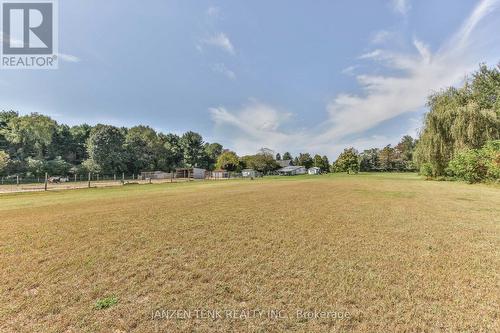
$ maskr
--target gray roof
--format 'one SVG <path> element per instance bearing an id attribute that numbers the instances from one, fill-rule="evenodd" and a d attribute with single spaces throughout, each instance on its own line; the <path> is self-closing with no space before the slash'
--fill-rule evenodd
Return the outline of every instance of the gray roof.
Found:
<path id="1" fill-rule="evenodd" d="M 276 171 L 281 172 L 290 172 L 295 171 L 301 168 L 305 168 L 302 166 L 289 166 L 282 168 Z"/>
<path id="2" fill-rule="evenodd" d="M 284 168 L 285 167 L 291 166 L 292 164 L 292 160 L 280 160 L 276 161 L 280 167 Z"/>

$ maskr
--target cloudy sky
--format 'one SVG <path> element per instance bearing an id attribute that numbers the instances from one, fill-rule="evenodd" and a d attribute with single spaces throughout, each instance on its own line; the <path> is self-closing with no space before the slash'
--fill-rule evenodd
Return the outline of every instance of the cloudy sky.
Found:
<path id="1" fill-rule="evenodd" d="M 322 153 L 334 158 L 346 145 L 360 149 L 396 143 L 403 134 L 415 135 L 421 123 L 427 95 L 443 87 L 458 84 L 482 62 L 492 66 L 500 61 L 500 0 L 394 0 L 294 1 L 282 0 L 224 1 L 150 0 L 146 1 L 102 0 L 59 0 L 59 47 L 62 54 L 59 70 L 0 70 L 0 108 L 17 110 L 21 113 L 40 112 L 51 116 L 58 121 L 70 124 L 103 122 L 121 126 L 147 124 L 158 130 L 179 133 L 189 130 L 199 131 L 208 141 L 217 141 L 241 154 L 254 153 L 262 146 L 279 151 Z"/>

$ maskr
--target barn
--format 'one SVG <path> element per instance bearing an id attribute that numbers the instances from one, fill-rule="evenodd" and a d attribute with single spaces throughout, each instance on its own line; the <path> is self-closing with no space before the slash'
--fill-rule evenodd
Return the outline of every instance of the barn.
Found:
<path id="1" fill-rule="evenodd" d="M 277 170 L 277 172 L 278 174 L 284 176 L 289 176 L 306 174 L 307 173 L 307 169 L 303 166 L 288 166 Z"/>

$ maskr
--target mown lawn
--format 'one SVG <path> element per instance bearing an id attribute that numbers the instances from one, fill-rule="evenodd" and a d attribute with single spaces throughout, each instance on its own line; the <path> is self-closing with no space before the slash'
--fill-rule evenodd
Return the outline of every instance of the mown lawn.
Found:
<path id="1" fill-rule="evenodd" d="M 0 332 L 158 332 L 195 331 L 204 332 L 243 331 L 266 332 L 278 331 L 331 332 L 449 331 L 486 332 L 500 331 L 500 188 L 491 186 L 425 181 L 412 174 L 361 174 L 356 176 L 341 175 L 238 181 L 200 182 L 10 195 L 0 195 Z M 328 311 L 327 318 L 297 318 L 297 311 Z M 222 318 L 196 318 L 196 310 L 222 311 Z M 158 318 L 158 308 L 170 316 L 169 310 L 186 310 L 179 316 L 188 318 Z M 244 310 L 263 312 L 246 318 L 234 318 Z"/>

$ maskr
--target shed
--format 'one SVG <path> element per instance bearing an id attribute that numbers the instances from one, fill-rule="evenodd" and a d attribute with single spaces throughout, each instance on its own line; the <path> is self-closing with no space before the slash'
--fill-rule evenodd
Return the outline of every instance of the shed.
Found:
<path id="1" fill-rule="evenodd" d="M 312 167 L 308 169 L 308 174 L 311 175 L 316 175 L 321 174 L 321 169 L 318 167 Z"/>
<path id="2" fill-rule="evenodd" d="M 253 178 L 257 177 L 258 173 L 253 169 L 246 169 L 242 170 L 242 177 L 247 178 Z"/>
<path id="3" fill-rule="evenodd" d="M 180 168 L 176 169 L 176 178 L 186 178 L 201 179 L 205 179 L 205 175 L 206 171 L 205 169 L 197 168 Z"/>
<path id="4" fill-rule="evenodd" d="M 215 170 L 211 172 L 211 178 L 216 179 L 225 179 L 229 178 L 229 172 L 225 170 L 221 169 L 217 170 Z"/>

